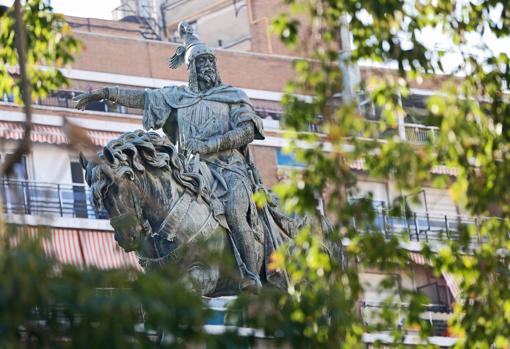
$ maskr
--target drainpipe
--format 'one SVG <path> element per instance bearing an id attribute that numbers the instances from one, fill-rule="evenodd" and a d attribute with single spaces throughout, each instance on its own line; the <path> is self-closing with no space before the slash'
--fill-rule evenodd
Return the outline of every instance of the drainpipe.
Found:
<path id="1" fill-rule="evenodd" d="M 356 93 L 355 89 L 357 89 L 360 82 L 360 73 L 359 66 L 355 63 L 349 62 L 352 50 L 351 39 L 351 35 L 349 29 L 348 18 L 345 14 L 340 17 L 340 39 L 339 64 L 343 80 L 343 88 L 342 95 L 344 103 L 348 103 L 356 99 Z"/>
<path id="2" fill-rule="evenodd" d="M 401 141 L 406 141 L 407 139 L 406 133 L 405 130 L 405 116 L 404 112 L 400 111 L 399 110 L 397 117 L 397 121 L 399 136 Z M 402 99 L 400 93 L 398 95 L 398 101 L 399 105 L 402 109 L 403 111 L 403 106 Z"/>

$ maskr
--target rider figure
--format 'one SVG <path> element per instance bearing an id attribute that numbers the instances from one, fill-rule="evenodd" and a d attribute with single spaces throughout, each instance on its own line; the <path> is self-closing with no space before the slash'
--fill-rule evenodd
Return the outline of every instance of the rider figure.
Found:
<path id="1" fill-rule="evenodd" d="M 189 86 L 174 86 L 151 90 L 122 89 L 117 87 L 100 89 L 79 96 L 77 108 L 82 109 L 91 101 L 106 99 L 131 108 L 139 108 L 144 110 L 143 125 L 145 129 L 162 129 L 183 154 L 200 154 L 200 159 L 206 163 L 214 179 L 212 191 L 224 204 L 226 218 L 237 249 L 245 266 L 242 288 L 260 287 L 259 272 L 256 268 L 257 262 L 263 256 L 258 256 L 254 244 L 263 242 L 263 235 L 256 209 L 252 199 L 254 185 L 250 169 L 247 146 L 255 139 L 264 139 L 262 121 L 255 113 L 246 94 L 241 90 L 222 83 L 217 70 L 215 55 L 207 45 L 199 41 L 187 23 L 183 22 L 178 27 L 184 43 L 170 60 L 170 67 L 174 69 L 185 62 L 188 68 Z"/>

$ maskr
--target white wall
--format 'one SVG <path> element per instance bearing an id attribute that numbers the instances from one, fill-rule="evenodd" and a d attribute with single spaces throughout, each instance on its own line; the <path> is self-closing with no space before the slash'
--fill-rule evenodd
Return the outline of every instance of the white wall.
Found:
<path id="1" fill-rule="evenodd" d="M 363 299 L 365 306 L 360 309 L 363 321 L 371 324 L 375 324 L 381 322 L 381 315 L 382 309 L 378 306 L 385 301 L 390 301 L 390 296 L 393 303 L 400 303 L 401 299 L 400 298 L 399 288 L 400 276 L 397 274 L 385 274 L 373 272 L 364 272 L 359 274 L 360 282 L 364 290 Z M 385 289 L 380 287 L 380 283 L 388 277 L 395 278 L 396 283 L 394 288 L 390 289 Z"/>
<path id="2" fill-rule="evenodd" d="M 230 43 L 239 39 L 250 35 L 250 28 L 247 7 L 245 6 L 239 9 L 236 17 L 236 11 L 234 6 L 231 6 L 202 17 L 197 20 L 197 26 L 200 39 L 212 47 L 218 47 L 218 40 L 222 40 L 222 45 L 227 45 Z M 247 50 L 251 49 L 250 41 L 246 41 L 241 44 L 231 47 L 239 50 Z M 236 5 L 240 7 L 242 3 Z"/>
<path id="3" fill-rule="evenodd" d="M 425 188 L 425 191 L 427 200 L 427 204 L 429 211 L 433 212 L 437 212 L 442 214 L 453 215 L 458 215 L 457 211 L 456 206 L 454 202 L 447 189 L 443 189 Z"/>
<path id="4" fill-rule="evenodd" d="M 414 203 L 410 196 L 407 201 L 409 206 L 413 211 L 420 212 L 426 212 L 426 208 L 428 209 L 428 213 L 434 215 L 443 215 L 454 216 L 459 215 L 455 204 L 447 189 L 424 188 L 426 199 L 427 208 L 425 205 L 425 201 L 423 197 L 423 192 L 415 195 L 420 199 L 420 203 Z"/>
<path id="5" fill-rule="evenodd" d="M 33 165 L 33 170 L 31 179 L 39 182 L 62 183 L 72 183 L 71 178 L 70 164 L 71 158 L 75 158 L 69 152 L 63 145 L 57 145 L 34 143 L 31 155 L 31 161 Z"/>
<path id="6" fill-rule="evenodd" d="M 357 193 L 358 197 L 372 191 L 374 200 L 382 201 L 389 205 L 398 197 L 403 195 L 406 196 L 406 201 L 410 209 L 419 213 L 425 213 L 426 211 L 425 202 L 423 192 L 402 192 L 397 189 L 395 183 L 390 181 L 387 186 L 383 183 L 365 180 L 358 181 L 359 192 Z M 427 204 L 429 214 L 433 214 L 455 216 L 458 214 L 456 206 L 447 189 L 440 189 L 428 187 L 424 188 Z M 413 202 L 418 198 L 420 202 Z"/>
<path id="7" fill-rule="evenodd" d="M 179 22 L 184 19 L 204 11 L 206 9 L 214 6 L 217 1 L 215 0 L 197 0 L 177 1 L 178 0 L 169 2 L 176 5 L 169 7 L 165 14 L 166 16 L 166 21 L 167 25 L 175 24 Z"/>
<path id="8" fill-rule="evenodd" d="M 169 8 L 166 12 L 166 23 L 170 28 L 175 28 L 177 23 L 185 19 L 189 21 L 196 21 L 196 32 L 200 40 L 206 43 L 213 48 L 218 47 L 218 40 L 222 40 L 223 45 L 227 44 L 250 35 L 250 24 L 246 2 L 242 1 L 237 2 L 236 6 L 225 3 L 226 6 L 220 6 L 217 1 L 205 0 L 191 0 L 187 1 L 175 1 L 176 6 Z M 251 49 L 251 41 L 245 41 L 235 46 L 231 46 L 231 48 L 242 51 L 246 51 Z"/>
<path id="9" fill-rule="evenodd" d="M 379 285 L 384 280 L 390 275 L 386 274 L 378 273 L 360 273 L 359 275 L 360 281 L 363 287 L 364 291 L 363 299 L 366 301 L 375 303 L 384 301 L 393 296 L 395 301 L 399 302 L 399 292 L 398 288 L 388 289 L 381 289 Z M 398 278 L 398 275 L 391 275 L 393 277 Z"/>
<path id="10" fill-rule="evenodd" d="M 353 197 L 362 197 L 367 195 L 371 192 L 373 196 L 373 200 L 380 201 L 384 202 L 387 207 L 387 193 L 386 184 L 381 182 L 370 181 L 364 180 L 360 180 L 357 184 L 358 190 L 353 193 Z"/>

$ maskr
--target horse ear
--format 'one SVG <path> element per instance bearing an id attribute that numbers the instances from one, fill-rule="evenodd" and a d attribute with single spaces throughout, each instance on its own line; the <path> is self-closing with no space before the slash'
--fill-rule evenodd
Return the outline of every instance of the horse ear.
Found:
<path id="1" fill-rule="evenodd" d="M 87 168 L 87 164 L 88 166 L 89 162 L 86 158 L 84 154 L 81 151 L 79 154 L 79 159 L 82 166 L 86 171 Z"/>

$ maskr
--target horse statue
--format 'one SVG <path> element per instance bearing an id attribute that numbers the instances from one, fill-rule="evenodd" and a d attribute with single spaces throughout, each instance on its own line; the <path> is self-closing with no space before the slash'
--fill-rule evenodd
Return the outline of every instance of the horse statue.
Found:
<path id="1" fill-rule="evenodd" d="M 168 263 L 173 263 L 183 269 L 183 275 L 205 296 L 233 295 L 240 292 L 240 280 L 232 272 L 241 261 L 231 238 L 223 212 L 223 205 L 210 193 L 207 166 L 200 163 L 198 157 L 187 158 L 157 133 L 139 130 L 134 132 L 128 132 L 109 142 L 99 154 L 97 159 L 90 161 L 80 154 L 81 163 L 86 172 L 86 180 L 91 189 L 94 206 L 98 209 L 104 208 L 108 211 L 118 244 L 127 252 L 136 251 L 139 257 L 139 262 L 144 269 L 161 267 Z M 257 266 L 261 279 L 268 280 L 268 270 L 264 261 L 277 246 L 268 247 L 267 239 L 253 246 L 258 255 Z M 296 230 L 298 226 L 282 219 L 279 223 Z M 278 271 L 283 279 L 284 271 Z"/>

